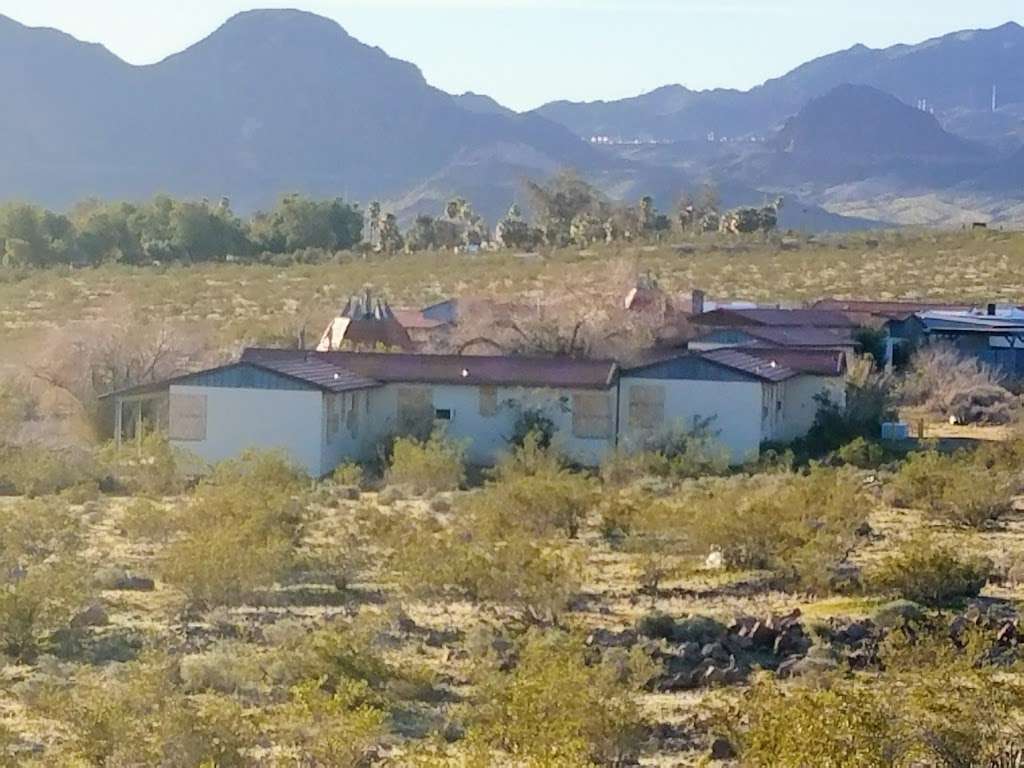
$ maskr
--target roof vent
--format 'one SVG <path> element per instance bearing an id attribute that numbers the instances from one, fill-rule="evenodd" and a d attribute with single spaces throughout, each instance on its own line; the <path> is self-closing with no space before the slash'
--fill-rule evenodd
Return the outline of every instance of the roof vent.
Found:
<path id="1" fill-rule="evenodd" d="M 340 378 L 340 374 L 336 372 L 333 375 L 333 379 L 335 380 L 339 380 Z"/>
<path id="2" fill-rule="evenodd" d="M 462 379 L 463 378 L 468 378 L 470 374 L 469 373 L 468 369 L 464 368 L 463 368 L 461 372 Z"/>

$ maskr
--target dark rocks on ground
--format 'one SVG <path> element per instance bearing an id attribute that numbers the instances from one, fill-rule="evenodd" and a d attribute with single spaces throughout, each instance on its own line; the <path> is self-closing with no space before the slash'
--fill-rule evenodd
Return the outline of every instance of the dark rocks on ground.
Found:
<path id="1" fill-rule="evenodd" d="M 103 626 L 109 623 L 109 618 L 105 609 L 99 603 L 94 603 L 73 617 L 70 625 L 75 628 L 81 628 Z"/>
<path id="2" fill-rule="evenodd" d="M 711 759 L 721 761 L 734 759 L 737 755 L 735 749 L 729 741 L 729 740 L 722 737 L 716 737 L 712 742 L 710 746 L 709 753 Z"/>
<path id="3" fill-rule="evenodd" d="M 656 611 L 647 614 L 638 620 L 636 629 L 639 636 L 655 639 L 673 639 L 676 631 L 676 621 L 666 613 Z"/>
<path id="4" fill-rule="evenodd" d="M 924 612 L 921 606 L 909 600 L 896 600 L 879 607 L 873 616 L 873 620 L 876 625 L 886 629 L 900 628 L 920 622 L 924 617 Z"/>

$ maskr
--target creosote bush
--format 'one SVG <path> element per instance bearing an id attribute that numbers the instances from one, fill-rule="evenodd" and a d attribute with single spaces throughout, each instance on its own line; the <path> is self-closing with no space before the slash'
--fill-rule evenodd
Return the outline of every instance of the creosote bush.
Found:
<path id="1" fill-rule="evenodd" d="M 581 637 L 558 632 L 542 633 L 531 631 L 520 643 L 516 665 L 510 672 L 489 668 L 479 674 L 478 688 L 470 710 L 467 741 L 479 750 L 488 748 L 508 755 L 516 764 L 581 768 L 586 766 L 618 764 L 638 754 L 643 733 L 642 720 L 632 686 L 622 682 L 622 670 L 609 662 L 588 662 L 588 651 Z M 639 663 L 634 669 L 647 668 Z"/>
<path id="2" fill-rule="evenodd" d="M 961 451 L 951 455 L 944 455 L 932 450 L 910 455 L 889 485 L 888 491 L 896 506 L 920 508 L 935 518 L 960 526 L 980 528 L 992 523 L 1011 509 L 1013 496 L 1020 488 L 1023 463 L 1020 445 L 1015 443 L 1005 446 L 980 448 L 973 452 Z"/>
<path id="3" fill-rule="evenodd" d="M 683 525 L 690 543 L 700 553 L 719 551 L 730 568 L 769 570 L 786 585 L 812 591 L 826 591 L 831 587 L 837 569 L 846 559 L 856 542 L 857 532 L 867 519 L 868 503 L 855 476 L 847 471 L 815 467 L 806 475 L 777 475 L 769 479 L 716 481 L 683 496 L 678 503 L 685 513 Z"/>
<path id="4" fill-rule="evenodd" d="M 993 638 L 975 636 L 958 645 L 943 632 L 913 641 L 896 632 L 882 650 L 882 670 L 875 679 L 832 675 L 818 685 L 791 687 L 763 677 L 724 714 L 723 723 L 733 745 L 739 748 L 741 764 L 758 768 L 804 768 L 808 766 L 833 766 L 837 768 L 911 768 L 922 765 L 947 767 L 993 765 L 1015 733 L 1024 699 L 1024 688 L 1018 678 L 992 662 Z"/>
<path id="5" fill-rule="evenodd" d="M 284 576 L 294 564 L 296 547 L 303 523 L 303 496 L 309 489 L 309 479 L 281 455 L 248 453 L 240 459 L 221 463 L 196 489 L 180 519 L 182 534 L 166 549 L 162 571 L 167 581 L 181 589 L 194 606 L 204 607 L 236 603 L 260 589 L 268 588 Z"/>
<path id="6" fill-rule="evenodd" d="M 456 490 L 465 482 L 464 446 L 447 438 L 440 432 L 436 432 L 424 442 L 412 437 L 401 437 L 396 439 L 393 445 L 390 464 L 385 477 L 388 484 L 407 486 L 417 493 L 424 493 Z"/>
<path id="7" fill-rule="evenodd" d="M 901 545 L 896 551 L 885 558 L 869 572 L 868 583 L 870 587 L 923 605 L 941 607 L 968 598 L 976 597 L 987 582 L 993 568 L 992 562 L 984 558 L 959 556 L 952 548 L 927 537 L 920 536 Z"/>

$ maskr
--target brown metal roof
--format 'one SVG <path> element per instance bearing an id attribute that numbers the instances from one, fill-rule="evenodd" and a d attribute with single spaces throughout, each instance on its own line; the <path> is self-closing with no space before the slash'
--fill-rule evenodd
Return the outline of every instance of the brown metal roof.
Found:
<path id="1" fill-rule="evenodd" d="M 939 310 L 952 311 L 964 311 L 970 309 L 969 305 L 898 300 L 892 301 L 852 300 L 836 299 L 823 299 L 814 303 L 813 308 L 817 309 L 842 312 L 848 315 L 866 315 L 902 321 L 919 312 Z"/>
<path id="2" fill-rule="evenodd" d="M 856 344 L 848 330 L 835 328 L 745 326 L 732 329 L 744 333 L 765 345 L 780 347 L 804 347 L 824 349 L 837 348 L 853 348 Z"/>
<path id="3" fill-rule="evenodd" d="M 445 320 L 429 318 L 423 315 L 422 310 L 414 309 L 396 309 L 392 311 L 395 318 L 406 330 L 432 330 L 451 325 L 451 323 Z"/>
<path id="4" fill-rule="evenodd" d="M 842 351 L 830 350 L 754 347 L 743 347 L 743 351 L 750 355 L 766 361 L 774 361 L 783 366 L 804 374 L 823 376 L 844 376 L 846 371 L 846 356 Z"/>
<path id="5" fill-rule="evenodd" d="M 755 376 L 768 382 L 781 382 L 798 376 L 799 372 L 777 361 L 761 359 L 743 350 L 735 348 L 723 348 L 717 350 L 701 353 L 701 357 L 714 363 Z"/>
<path id="6" fill-rule="evenodd" d="M 454 384 L 605 389 L 613 384 L 618 369 L 615 362 L 552 357 L 484 356 L 374 353 L 366 352 L 307 352 L 272 349 L 246 349 L 242 361 L 261 363 L 293 359 L 297 355 L 309 355 L 374 381 L 440 384 Z"/>
<path id="7" fill-rule="evenodd" d="M 751 309 L 735 308 L 720 308 L 692 317 L 692 323 L 708 326 L 730 326 L 804 327 L 825 328 L 853 328 L 857 324 L 842 312 L 818 309 L 798 309 L 764 308 Z"/>
<path id="8" fill-rule="evenodd" d="M 306 382 L 324 390 L 337 393 L 381 386 L 381 382 L 358 374 L 319 358 L 310 356 L 300 351 L 294 359 L 243 361 L 249 364 Z"/>

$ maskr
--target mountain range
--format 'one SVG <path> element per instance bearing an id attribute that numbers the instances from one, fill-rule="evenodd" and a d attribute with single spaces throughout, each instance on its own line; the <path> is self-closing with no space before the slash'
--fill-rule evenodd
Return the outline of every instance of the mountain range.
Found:
<path id="1" fill-rule="evenodd" d="M 589 103 L 556 102 L 520 115 L 484 94 L 451 95 L 429 85 L 418 68 L 352 38 L 334 21 L 301 11 L 267 10 L 240 13 L 202 41 L 154 65 L 130 66 L 99 45 L 84 43 L 56 30 L 27 27 L 0 15 L 0 99 L 9 118 L 0 123 L 0 198 L 26 199 L 61 209 L 84 197 L 141 198 L 160 192 L 189 197 L 227 197 L 242 212 L 269 205 L 285 191 L 366 200 L 377 197 L 407 220 L 421 211 L 435 212 L 452 195 L 466 196 L 492 221 L 521 195 L 524 178 L 544 178 L 561 167 L 573 167 L 614 198 L 635 199 L 650 193 L 667 209 L 681 193 L 713 180 L 727 204 L 759 204 L 768 194 L 786 196 L 782 226 L 826 230 L 877 225 L 881 222 L 952 225 L 980 218 L 1012 224 L 1024 222 L 1024 29 L 1015 23 L 984 31 L 960 32 L 920 44 L 875 50 L 860 46 L 820 58 L 748 91 L 693 91 L 674 84 L 631 99 Z"/>

